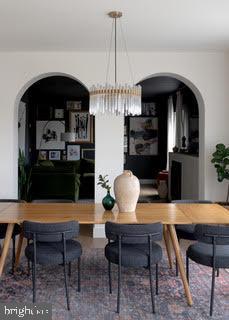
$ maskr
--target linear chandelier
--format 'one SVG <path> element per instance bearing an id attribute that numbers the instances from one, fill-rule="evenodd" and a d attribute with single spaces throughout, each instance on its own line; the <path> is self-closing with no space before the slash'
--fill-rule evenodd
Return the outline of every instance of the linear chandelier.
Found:
<path id="1" fill-rule="evenodd" d="M 128 59 L 130 71 L 132 78 L 133 84 L 129 85 L 125 84 L 125 85 L 118 83 L 117 78 L 117 19 L 122 17 L 122 12 L 113 11 L 108 13 L 108 16 L 113 19 L 110 46 L 108 59 L 106 81 L 105 85 L 93 85 L 90 89 L 90 106 L 89 110 L 90 114 L 94 115 L 99 113 L 103 114 L 105 113 L 119 115 L 141 115 L 141 85 L 134 85 L 133 75 L 130 63 L 125 40 L 122 28 L 121 19 L 120 20 L 120 26 L 123 38 L 125 45 L 126 54 Z M 111 51 L 113 34 L 113 29 L 115 30 L 114 35 L 114 84 L 108 84 L 108 78 L 110 62 Z"/>

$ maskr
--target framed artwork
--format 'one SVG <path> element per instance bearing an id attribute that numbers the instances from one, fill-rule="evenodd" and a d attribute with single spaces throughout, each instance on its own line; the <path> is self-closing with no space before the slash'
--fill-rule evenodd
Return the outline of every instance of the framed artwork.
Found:
<path id="1" fill-rule="evenodd" d="M 67 145 L 67 160 L 80 160 L 80 146 L 78 145 Z"/>
<path id="2" fill-rule="evenodd" d="M 65 122 L 63 121 L 37 121 L 36 124 L 36 149 L 39 150 L 44 149 L 42 150 L 61 149 L 65 149 L 65 142 L 61 140 L 61 133 L 66 131 L 65 130 Z"/>
<path id="3" fill-rule="evenodd" d="M 70 114 L 70 122 L 69 120 L 70 126 L 70 132 L 75 132 L 76 136 L 76 143 L 92 143 L 93 141 L 93 119 L 88 112 L 81 112 L 71 111 Z"/>
<path id="4" fill-rule="evenodd" d="M 94 160 L 95 158 L 95 149 L 90 149 L 86 148 L 88 149 L 82 149 L 81 154 L 82 152 L 81 157 L 84 159 L 89 159 Z"/>
<path id="5" fill-rule="evenodd" d="M 64 109 L 55 109 L 54 114 L 54 118 L 57 119 L 63 119 L 64 117 Z"/>
<path id="6" fill-rule="evenodd" d="M 41 160 L 47 160 L 47 151 L 43 150 L 40 150 L 39 153 L 38 159 Z"/>
<path id="7" fill-rule="evenodd" d="M 129 155 L 148 155 L 146 156 L 158 155 L 158 117 L 130 117 L 129 120 Z"/>
<path id="8" fill-rule="evenodd" d="M 49 151 L 49 160 L 60 160 L 61 151 L 60 153 L 60 151 L 56 151 L 52 150 L 53 151 Z"/>
<path id="9" fill-rule="evenodd" d="M 80 111 L 82 106 L 82 102 L 80 101 L 67 101 L 67 110 L 71 110 Z"/>

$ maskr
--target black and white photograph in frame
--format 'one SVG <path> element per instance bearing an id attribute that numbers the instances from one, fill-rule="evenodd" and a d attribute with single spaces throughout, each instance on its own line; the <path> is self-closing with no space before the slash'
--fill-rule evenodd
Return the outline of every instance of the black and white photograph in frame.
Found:
<path id="1" fill-rule="evenodd" d="M 92 118 L 88 112 L 76 112 L 72 111 L 71 113 L 70 111 L 70 131 L 75 133 L 76 135 L 76 142 L 78 143 L 82 143 L 86 142 L 88 143 L 92 142 L 92 128 L 93 122 Z"/>
<path id="2" fill-rule="evenodd" d="M 37 121 L 36 124 L 36 149 L 39 150 L 41 149 L 44 150 L 60 149 L 61 150 L 65 149 L 65 142 L 61 140 L 61 133 L 65 132 L 65 122 L 63 121 Z"/>
<path id="3" fill-rule="evenodd" d="M 78 145 L 67 145 L 67 160 L 72 161 L 80 160 L 80 146 Z"/>
<path id="4" fill-rule="evenodd" d="M 61 152 L 60 151 L 52 150 L 50 151 L 49 152 L 49 160 L 60 160 Z"/>
<path id="5" fill-rule="evenodd" d="M 130 121 L 129 126 L 129 155 L 146 155 L 150 156 L 154 155 L 158 155 L 158 117 L 130 117 L 129 120 Z"/>

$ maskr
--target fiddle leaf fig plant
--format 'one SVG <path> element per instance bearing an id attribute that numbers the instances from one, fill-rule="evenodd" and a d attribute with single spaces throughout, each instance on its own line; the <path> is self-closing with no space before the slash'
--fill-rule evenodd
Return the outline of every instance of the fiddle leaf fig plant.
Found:
<path id="1" fill-rule="evenodd" d="M 223 144 L 222 143 L 216 145 L 216 150 L 212 155 L 213 157 L 211 161 L 214 165 L 216 169 L 218 181 L 221 182 L 225 179 L 228 180 L 229 180 L 229 147 L 227 147 Z M 227 201 L 228 203 L 229 193 L 229 186 L 228 184 Z"/>

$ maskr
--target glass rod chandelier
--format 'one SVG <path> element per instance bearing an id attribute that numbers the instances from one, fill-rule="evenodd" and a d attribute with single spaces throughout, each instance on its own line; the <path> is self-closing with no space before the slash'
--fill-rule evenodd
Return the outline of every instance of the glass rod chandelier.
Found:
<path id="1" fill-rule="evenodd" d="M 120 12 L 113 11 L 108 14 L 113 20 L 111 35 L 110 46 L 107 69 L 106 81 L 105 85 L 93 85 L 90 89 L 90 106 L 89 110 L 90 114 L 94 115 L 99 113 L 103 114 L 106 113 L 118 115 L 141 115 L 141 85 L 134 85 L 133 74 L 132 72 L 123 31 L 121 21 L 120 26 L 123 38 L 125 45 L 126 54 L 128 59 L 129 64 L 130 72 L 132 76 L 133 85 L 122 85 L 117 82 L 117 19 L 122 17 L 122 13 Z M 113 34 L 113 29 L 115 30 L 114 35 L 114 77 L 114 84 L 108 84 L 108 77 L 110 62 L 111 50 Z"/>

